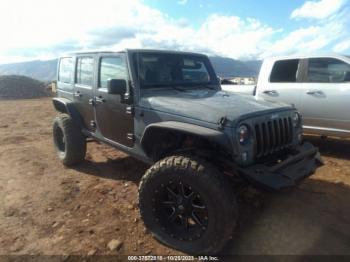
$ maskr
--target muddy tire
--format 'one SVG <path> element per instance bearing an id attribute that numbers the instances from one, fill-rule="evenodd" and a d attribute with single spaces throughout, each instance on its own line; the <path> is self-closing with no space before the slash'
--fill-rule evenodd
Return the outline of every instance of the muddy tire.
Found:
<path id="1" fill-rule="evenodd" d="M 139 205 L 141 216 L 146 227 L 152 232 L 156 239 L 169 246 L 189 254 L 217 254 L 224 246 L 231 237 L 236 223 L 237 215 L 237 208 L 236 199 L 227 177 L 221 173 L 209 163 L 202 159 L 194 157 L 180 156 L 170 156 L 156 163 L 147 170 L 141 181 L 139 188 Z"/>
<path id="2" fill-rule="evenodd" d="M 59 158 L 63 164 L 68 166 L 76 164 L 80 162 L 85 158 L 86 150 L 86 140 L 85 138 L 70 116 L 65 114 L 61 114 L 55 118 L 53 124 L 53 140 L 56 151 Z"/>

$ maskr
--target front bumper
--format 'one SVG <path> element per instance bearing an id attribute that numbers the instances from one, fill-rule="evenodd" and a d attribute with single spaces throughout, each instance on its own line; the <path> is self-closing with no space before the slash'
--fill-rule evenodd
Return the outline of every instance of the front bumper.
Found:
<path id="1" fill-rule="evenodd" d="M 271 190 L 278 190 L 296 185 L 301 180 L 313 174 L 317 168 L 323 164 L 318 149 L 311 144 L 306 142 L 296 148 L 293 152 L 289 152 L 290 155 L 282 161 L 278 162 L 271 166 L 264 163 L 238 169 L 239 173 L 252 184 Z"/>

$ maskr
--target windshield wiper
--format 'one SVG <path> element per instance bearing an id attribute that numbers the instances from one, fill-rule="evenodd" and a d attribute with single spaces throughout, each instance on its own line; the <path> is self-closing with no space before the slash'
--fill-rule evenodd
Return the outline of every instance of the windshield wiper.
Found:
<path id="1" fill-rule="evenodd" d="M 196 86 L 200 86 L 211 90 L 217 90 L 217 88 L 210 86 L 206 84 L 196 84 Z"/>
<path id="2" fill-rule="evenodd" d="M 162 84 L 157 83 L 153 84 L 148 84 L 143 86 L 145 87 L 149 87 L 147 88 L 156 87 L 161 87 L 163 89 L 167 88 L 171 88 L 178 91 L 186 91 L 186 89 L 181 88 L 178 86 L 170 84 Z"/>
<path id="3" fill-rule="evenodd" d="M 183 92 L 188 91 L 185 89 L 181 88 L 178 86 L 172 85 L 170 85 L 168 86 L 175 90 Z"/>

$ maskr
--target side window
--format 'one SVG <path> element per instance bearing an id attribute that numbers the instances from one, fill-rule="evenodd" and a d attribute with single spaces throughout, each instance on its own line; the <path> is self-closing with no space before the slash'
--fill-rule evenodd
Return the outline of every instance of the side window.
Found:
<path id="1" fill-rule="evenodd" d="M 67 57 L 65 58 L 61 58 L 60 61 L 59 66 L 58 81 L 61 82 L 66 83 L 70 83 L 72 82 L 73 72 L 73 60 L 71 57 Z"/>
<path id="2" fill-rule="evenodd" d="M 273 65 L 272 71 L 270 77 L 270 82 L 296 82 L 297 78 L 297 74 L 299 65 L 299 59 L 291 59 L 289 60 L 283 60 L 275 62 L 274 67 Z"/>
<path id="3" fill-rule="evenodd" d="M 119 57 L 105 57 L 101 58 L 99 74 L 99 87 L 102 88 L 107 88 L 107 80 L 110 79 L 127 79 L 127 70 L 125 61 L 123 57 L 121 56 L 117 56 Z"/>
<path id="4" fill-rule="evenodd" d="M 308 82 L 323 83 L 333 83 L 350 82 L 350 65 L 340 60 L 332 58 L 313 58 L 309 60 L 308 73 Z"/>
<path id="5" fill-rule="evenodd" d="M 89 57 L 80 57 L 77 59 L 77 63 L 76 84 L 79 84 L 87 86 L 92 86 L 93 82 L 93 62 L 94 62 L 93 58 Z"/>

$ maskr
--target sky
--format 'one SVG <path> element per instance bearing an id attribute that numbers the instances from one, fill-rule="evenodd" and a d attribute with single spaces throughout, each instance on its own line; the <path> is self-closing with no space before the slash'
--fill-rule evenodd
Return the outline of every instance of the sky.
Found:
<path id="1" fill-rule="evenodd" d="M 69 52 L 92 50 L 113 50 L 118 51 L 125 48 L 140 48 L 167 49 L 200 52 L 213 56 L 221 56 L 244 60 L 263 59 L 270 56 L 283 55 L 333 52 L 350 54 L 350 0 L 295 0 L 291 1 L 271 0 L 110 0 L 89 1 L 83 0 L 2 0 L 0 4 L 0 30 L 2 37 L 0 41 L 0 64 L 19 62 L 39 59 L 43 60 L 55 58 Z"/>

